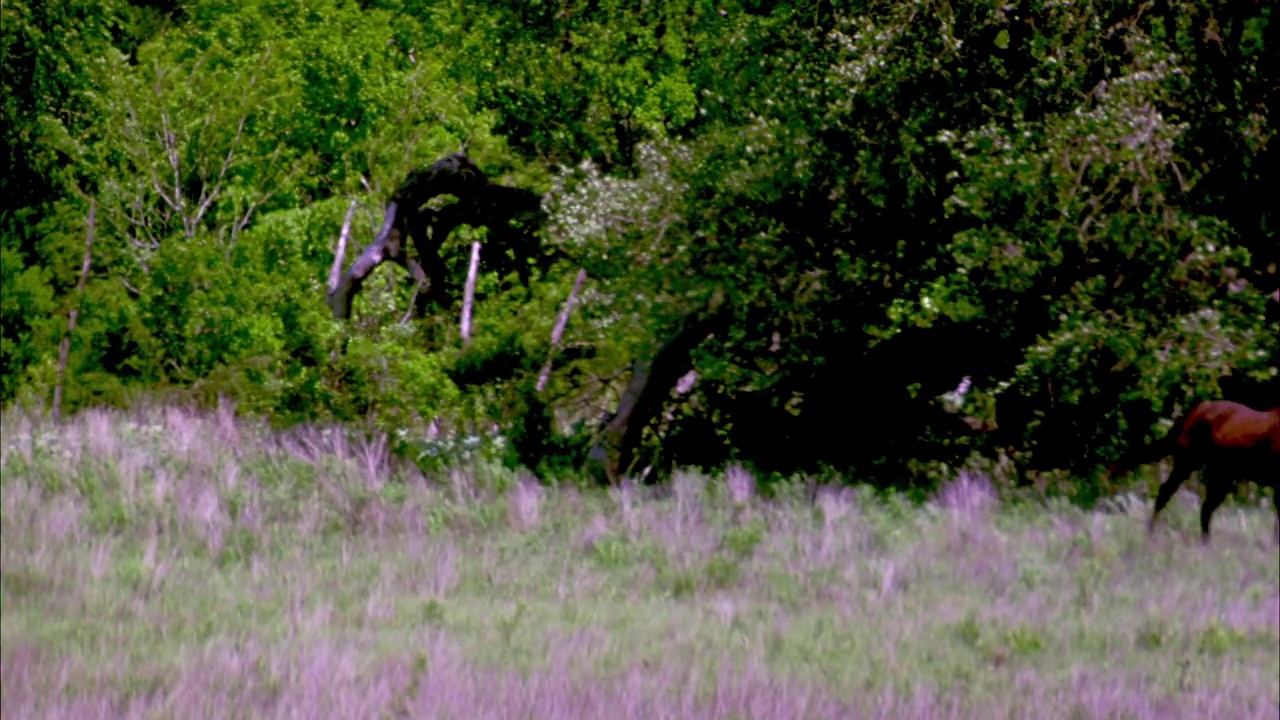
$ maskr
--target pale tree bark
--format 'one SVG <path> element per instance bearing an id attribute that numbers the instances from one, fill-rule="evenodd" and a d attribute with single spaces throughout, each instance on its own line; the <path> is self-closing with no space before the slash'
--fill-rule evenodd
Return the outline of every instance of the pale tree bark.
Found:
<path id="1" fill-rule="evenodd" d="M 472 312 L 477 274 L 479 265 L 481 244 L 477 241 L 473 241 L 471 248 L 469 268 L 465 285 L 461 317 L 461 334 L 463 347 L 469 346 L 471 336 Z"/>
<path id="2" fill-rule="evenodd" d="M 86 246 L 75 295 L 69 313 L 67 331 L 60 344 L 59 357 L 52 407 L 52 418 L 55 423 L 60 421 L 64 381 L 68 362 L 71 338 L 74 331 L 79 309 L 91 264 L 91 250 L 94 240 L 96 216 L 96 201 L 91 199 L 88 217 Z"/>
<path id="3" fill-rule="evenodd" d="M 330 272 L 327 287 L 327 294 L 332 295 L 338 286 L 341 275 L 341 270 L 350 236 L 351 224 L 358 203 L 354 198 L 350 203 L 341 229 L 335 253 L 335 259 Z"/>
<path id="4" fill-rule="evenodd" d="M 352 303 L 367 276 L 381 263 L 390 260 L 405 266 L 416 282 L 414 306 L 419 310 L 450 308 L 457 286 L 439 252 L 450 235 L 459 225 L 488 228 L 485 266 L 502 276 L 514 270 L 527 285 L 529 278 L 529 258 L 535 259 L 545 272 L 551 258 L 542 251 L 536 230 L 545 220 L 540 196 L 532 191 L 490 183 L 473 161 L 460 151 L 409 174 L 386 203 L 382 229 L 327 293 L 326 301 L 337 320 L 349 319 Z M 437 210 L 427 207 L 428 201 L 442 195 L 453 195 L 458 201 Z M 408 246 L 412 245 L 416 258 L 409 258 Z"/>
<path id="5" fill-rule="evenodd" d="M 544 391 L 549 381 L 555 355 L 558 351 L 571 312 L 579 292 L 587 277 L 585 269 L 580 269 L 576 277 L 575 282 L 555 323 L 550 339 L 550 347 L 546 361 L 540 372 L 536 385 L 536 390 L 539 394 Z"/>
<path id="6" fill-rule="evenodd" d="M 388 204 L 386 220 L 375 241 L 365 248 L 346 271 L 341 271 L 345 253 L 345 243 L 341 244 L 335 255 L 326 292 L 326 302 L 333 311 L 335 319 L 344 320 L 349 317 L 354 296 L 361 289 L 366 278 L 379 264 L 389 259 L 399 263 L 408 270 L 420 287 L 427 282 L 427 277 L 419 263 L 409 258 L 404 251 L 401 229 L 394 225 L 397 206 L 394 201 Z M 343 237 L 349 238 L 349 223 L 344 223 Z"/>

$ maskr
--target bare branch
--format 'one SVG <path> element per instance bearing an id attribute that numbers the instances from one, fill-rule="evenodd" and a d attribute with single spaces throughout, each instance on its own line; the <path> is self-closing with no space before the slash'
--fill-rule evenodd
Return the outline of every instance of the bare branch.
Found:
<path id="1" fill-rule="evenodd" d="M 487 241 L 497 251 L 489 258 L 500 278 L 514 270 L 527 285 L 530 271 L 527 263 L 519 262 L 537 253 L 540 248 L 531 228 L 542 221 L 541 198 L 532 191 L 490 183 L 476 165 L 464 155 L 454 154 L 441 159 L 429 167 L 412 171 L 397 187 L 383 213 L 381 230 L 376 230 L 375 240 L 340 278 L 336 288 L 326 296 L 326 302 L 334 311 L 335 320 L 349 317 L 353 297 L 360 291 L 364 278 L 380 262 L 393 259 L 411 272 L 420 284 L 415 301 L 418 310 L 427 305 L 442 308 L 450 307 L 455 292 L 465 289 L 455 286 L 440 252 L 451 232 L 462 224 L 492 229 Z M 441 195 L 453 195 L 457 200 L 441 208 L 430 202 Z M 411 241 L 416 259 L 409 259 L 408 245 Z"/>
<path id="2" fill-rule="evenodd" d="M 177 144 L 177 134 L 171 130 L 168 111 L 161 112 L 162 130 L 163 134 L 162 141 L 168 157 L 170 165 L 173 171 L 173 184 L 172 188 L 173 198 L 171 204 L 176 212 L 181 214 L 184 204 L 181 191 L 180 161 Z M 159 183 L 155 182 L 158 193 L 159 191 Z"/>
<path id="3" fill-rule="evenodd" d="M 387 259 L 395 260 L 407 266 L 407 260 L 402 241 L 402 231 L 397 225 L 399 210 L 397 203 L 393 201 L 387 205 L 383 226 L 372 243 L 366 247 L 347 270 L 341 273 L 335 285 L 326 293 L 326 303 L 333 309 L 335 319 L 344 320 L 349 316 L 354 295 L 359 292 L 366 277 L 379 265 Z"/>
<path id="4" fill-rule="evenodd" d="M 247 227 L 256 208 L 263 204 L 275 194 L 275 190 L 267 192 L 251 203 L 241 218 L 233 222 L 231 230 L 231 245 L 236 244 L 239 232 Z"/>
<path id="5" fill-rule="evenodd" d="M 1178 182 L 1180 190 L 1184 192 L 1188 191 L 1189 187 L 1182 175 L 1176 161 L 1170 161 L 1170 166 L 1174 173 Z"/>
<path id="6" fill-rule="evenodd" d="M 461 318 L 461 334 L 463 346 L 468 346 L 470 342 L 471 330 L 472 310 L 477 273 L 479 264 L 481 244 L 477 241 L 473 241 L 471 249 L 469 269 L 465 286 Z"/>
<path id="7" fill-rule="evenodd" d="M 418 279 L 416 281 L 406 310 L 400 321 L 402 325 L 407 324 L 412 318 L 416 305 L 418 294 L 425 284 L 424 280 Z M 414 261 L 412 264 L 420 269 Z"/>
<path id="8" fill-rule="evenodd" d="M 351 222 L 357 205 L 357 200 L 351 199 L 340 233 L 332 267 L 330 273 L 327 288 L 330 295 L 337 289 L 341 274 L 347 245 L 350 235 Z"/>
<path id="9" fill-rule="evenodd" d="M 578 294 L 587 277 L 586 269 L 580 269 L 576 276 L 574 284 L 556 321 L 551 335 L 548 356 L 540 373 L 536 385 L 536 392 L 540 393 L 544 391 L 549 380 L 554 358 L 559 348 L 572 309 L 575 303 Z"/>
<path id="10" fill-rule="evenodd" d="M 247 112 L 239 119 L 236 132 L 232 140 L 230 147 L 219 171 L 218 177 L 212 189 L 206 193 L 202 187 L 202 199 L 192 221 L 192 227 L 197 226 L 213 202 L 219 197 L 226 174 L 234 159 L 248 116 Z"/>
<path id="11" fill-rule="evenodd" d="M 179 204 L 181 199 L 180 194 L 180 189 L 174 188 L 177 194 L 176 198 L 170 196 L 161 186 L 157 177 L 152 170 L 152 180 L 153 188 L 162 200 L 176 212 L 181 213 L 181 208 Z"/>

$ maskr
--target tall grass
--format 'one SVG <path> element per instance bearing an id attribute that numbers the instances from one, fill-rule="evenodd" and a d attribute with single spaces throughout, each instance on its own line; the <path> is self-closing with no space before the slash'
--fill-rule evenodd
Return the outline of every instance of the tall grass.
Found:
<path id="1" fill-rule="evenodd" d="M 1099 510 L 1002 504 L 982 477 L 961 476 L 923 506 L 853 488 L 822 488 L 815 501 L 760 498 L 750 475 L 738 468 L 715 480 L 685 472 L 666 487 L 582 491 L 481 465 L 427 478 L 390 460 L 383 443 L 353 441 L 337 429 L 305 428 L 280 434 L 236 419 L 228 409 L 209 415 L 162 407 L 132 414 L 94 410 L 58 427 L 12 413 L 0 417 L 0 599 L 0 712 L 6 718 L 663 718 L 1275 718 L 1280 716 L 1280 565 L 1269 510 L 1233 507 L 1219 511 L 1210 548 L 1198 542 L 1194 498 L 1174 502 L 1165 530 L 1147 539 L 1143 498 L 1122 498 Z"/>

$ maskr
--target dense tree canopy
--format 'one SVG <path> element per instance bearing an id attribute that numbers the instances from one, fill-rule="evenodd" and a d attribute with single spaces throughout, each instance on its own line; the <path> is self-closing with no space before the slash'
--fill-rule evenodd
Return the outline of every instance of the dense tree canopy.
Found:
<path id="1" fill-rule="evenodd" d="M 603 461 L 607 475 L 738 460 L 783 473 L 832 470 L 887 484 L 918 482 L 920 469 L 1005 452 L 1023 469 L 1089 471 L 1160 432 L 1160 421 L 1195 398 L 1227 396 L 1260 406 L 1280 403 L 1280 243 L 1276 213 L 1280 23 L 1271 3 L 1230 0 L 964 2 L 824 2 L 339 0 L 18 2 L 3 6 L 5 146 L 0 391 L 4 402 L 49 403 L 68 309 L 78 307 L 64 397 L 71 408 L 164 392 L 208 403 L 223 395 L 280 421 L 337 420 L 385 429 L 420 460 L 437 456 L 426 428 L 502 434 L 514 460 L 546 469 Z M 414 205 L 416 256 L 429 287 L 404 281 L 412 262 L 364 271 L 348 317 L 325 306 L 325 282 L 345 217 L 354 256 L 374 241 L 403 182 L 460 150 L 495 190 L 425 193 Z M 481 243 L 471 344 L 460 342 L 458 321 L 472 242 Z M 92 268 L 84 292 L 76 292 L 90 200 L 100 207 Z M 550 336 L 582 271 L 561 339 Z M 534 386 L 548 362 L 550 383 Z"/>

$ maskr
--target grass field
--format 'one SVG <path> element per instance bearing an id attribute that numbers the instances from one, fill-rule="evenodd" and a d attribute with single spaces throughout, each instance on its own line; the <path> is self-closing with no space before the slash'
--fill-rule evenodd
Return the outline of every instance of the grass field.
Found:
<path id="1" fill-rule="evenodd" d="M 13 414 L 3 416 L 0 688 L 4 718 L 706 718 L 1280 718 L 1280 558 L 1270 509 L 1227 506 L 1215 516 L 1213 545 L 1199 545 L 1195 498 L 1180 495 L 1154 539 L 1145 533 L 1148 498 L 1122 498 L 1090 513 L 1065 505 L 1000 504 L 980 477 L 956 480 L 924 507 L 854 489 L 824 489 L 817 500 L 760 498 L 744 471 L 713 479 L 682 473 L 666 488 L 578 492 L 484 467 L 431 479 L 389 466 L 383 447 L 350 444 L 337 433 L 316 428 L 276 434 L 221 414 L 160 409 L 137 413 L 87 412 L 60 428 Z"/>

